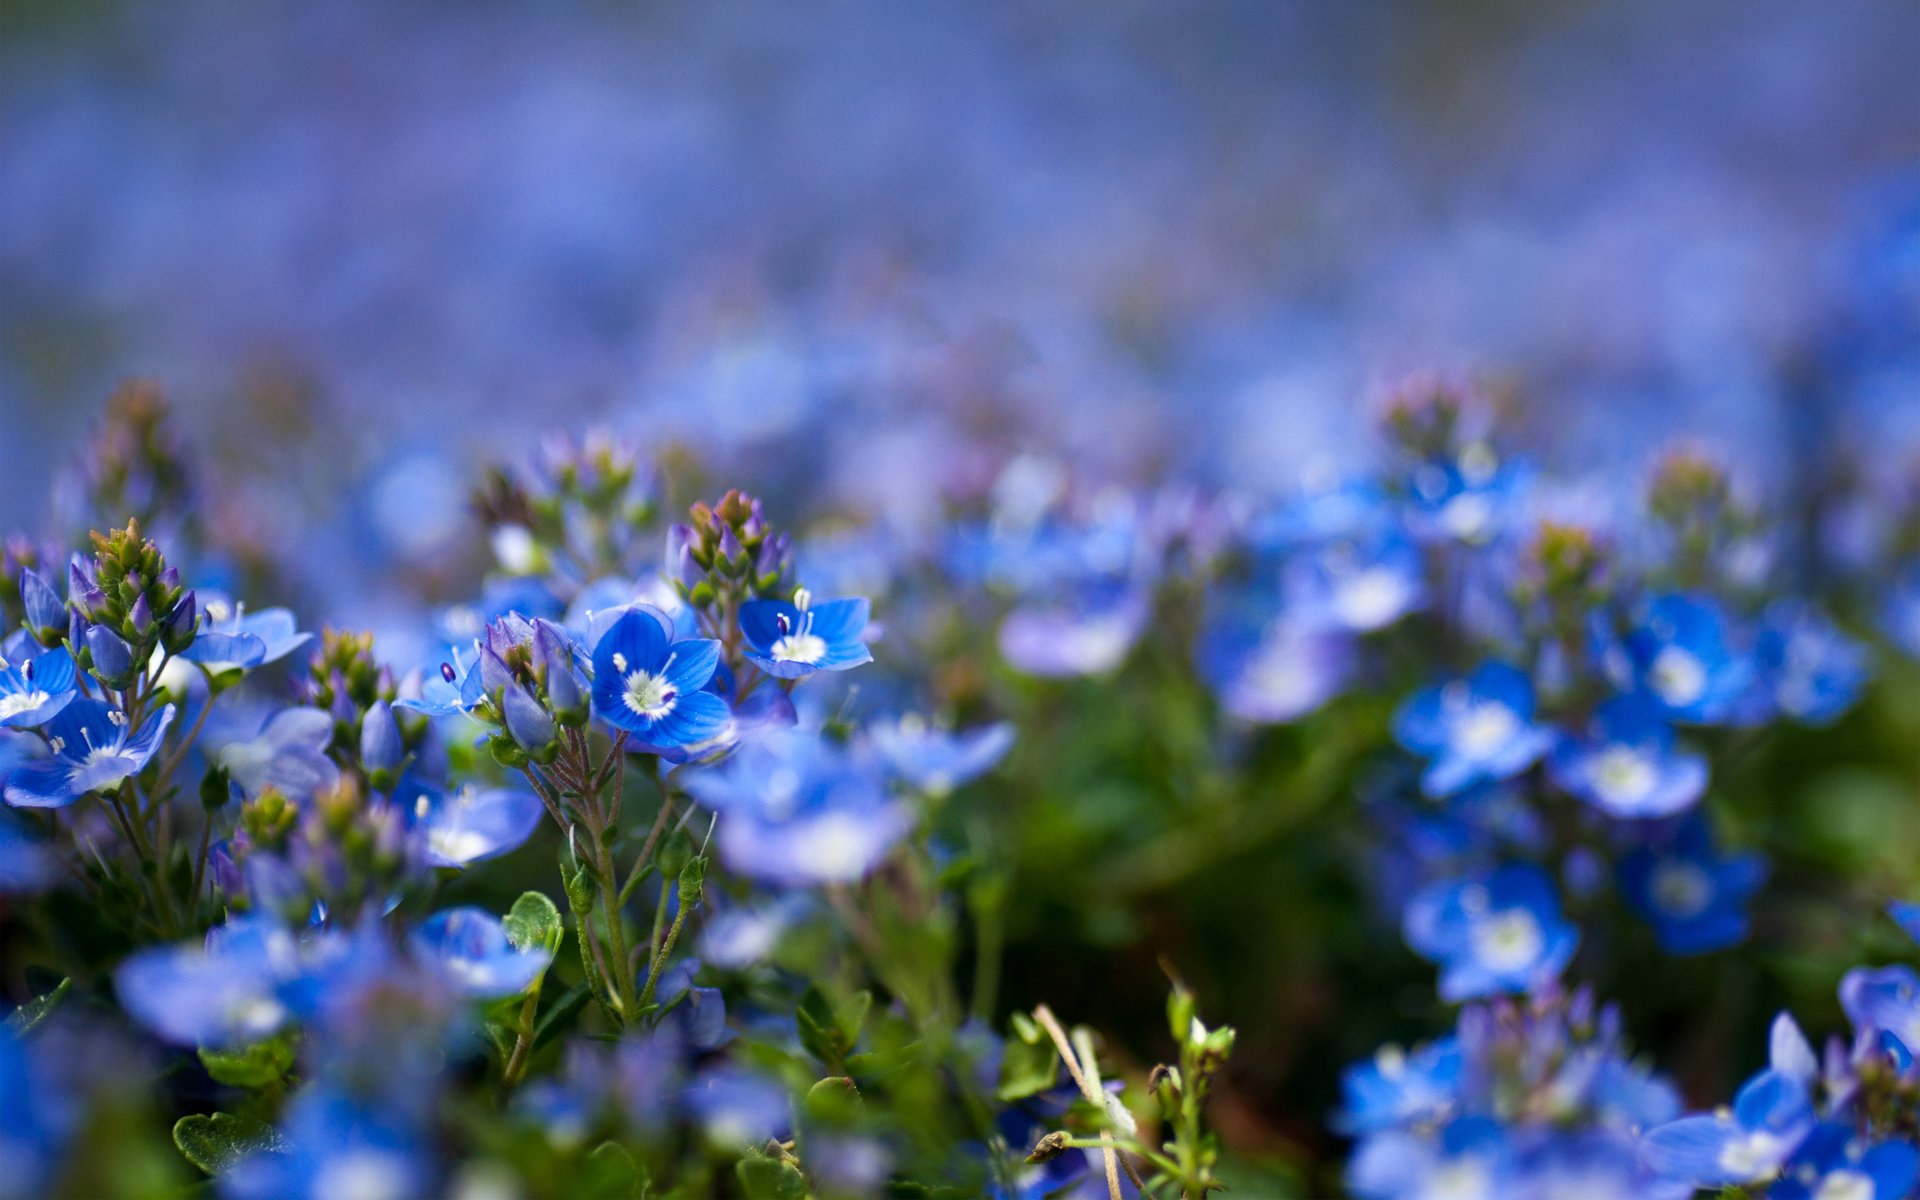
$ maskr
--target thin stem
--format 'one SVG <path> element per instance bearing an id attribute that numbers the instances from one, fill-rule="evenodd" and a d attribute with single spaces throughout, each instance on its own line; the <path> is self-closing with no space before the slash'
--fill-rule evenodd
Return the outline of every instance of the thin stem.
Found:
<path id="1" fill-rule="evenodd" d="M 651 868 L 653 852 L 664 832 L 673 807 L 671 790 L 663 793 L 661 805 L 627 880 L 623 883 L 619 893 L 620 901 L 624 903 L 645 872 Z"/>
<path id="2" fill-rule="evenodd" d="M 1097 1065 L 1088 1062 L 1092 1077 L 1084 1070 L 1075 1049 L 1061 1025 L 1048 1007 L 1043 1004 L 1034 1009 L 1033 1016 L 1053 1041 L 1058 1053 L 1084 1098 L 1106 1117 L 1107 1111 L 1104 1094 L 1098 1084 Z M 1117 1167 L 1117 1155 L 1111 1133 L 1103 1129 L 1101 1133 L 1101 1146 L 1110 1200 L 1122 1200 Z"/>

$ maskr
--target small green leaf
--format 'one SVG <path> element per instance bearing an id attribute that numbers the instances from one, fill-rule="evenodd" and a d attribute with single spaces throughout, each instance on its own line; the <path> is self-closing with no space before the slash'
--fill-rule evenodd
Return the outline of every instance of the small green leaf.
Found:
<path id="1" fill-rule="evenodd" d="M 225 1052 L 201 1048 L 198 1055 L 210 1076 L 218 1082 L 231 1086 L 253 1089 L 265 1087 L 280 1081 L 293 1066 L 295 1056 L 291 1036 L 282 1035 L 247 1047 L 241 1051 Z"/>
<path id="2" fill-rule="evenodd" d="M 187 1160 L 209 1175 L 217 1176 L 243 1159 L 260 1152 L 286 1150 L 286 1142 L 274 1128 L 257 1119 L 225 1113 L 216 1113 L 209 1115 L 194 1114 L 182 1118 L 174 1125 L 173 1136 L 176 1147 Z"/>
<path id="3" fill-rule="evenodd" d="M 736 1168 L 744 1193 L 752 1200 L 803 1200 L 807 1192 L 806 1180 L 799 1170 L 790 1163 L 761 1156 L 754 1156 L 741 1159 Z"/>
<path id="4" fill-rule="evenodd" d="M 71 988 L 70 978 L 62 978 L 53 989 L 19 1006 L 6 1020 L 9 1030 L 16 1035 L 23 1036 L 33 1031 L 56 1009 Z"/>
<path id="5" fill-rule="evenodd" d="M 1036 1094 L 1054 1086 L 1061 1066 L 1056 1051 L 1050 1042 L 1028 1042 L 1016 1037 L 1006 1040 L 1002 1061 L 997 1095 L 1003 1102 L 1013 1102 Z"/>
<path id="6" fill-rule="evenodd" d="M 504 919 L 504 928 L 510 942 L 518 949 L 524 951 L 537 947 L 556 951 L 564 934 L 564 922 L 554 902 L 545 893 L 529 891 L 522 894 L 514 903 Z"/>
<path id="7" fill-rule="evenodd" d="M 830 1068 L 839 1072 L 847 1055 L 854 1050 L 871 1007 L 872 996 L 870 991 L 856 992 L 836 1006 L 817 985 L 810 987 L 801 1000 L 796 1014 L 803 1046 Z"/>

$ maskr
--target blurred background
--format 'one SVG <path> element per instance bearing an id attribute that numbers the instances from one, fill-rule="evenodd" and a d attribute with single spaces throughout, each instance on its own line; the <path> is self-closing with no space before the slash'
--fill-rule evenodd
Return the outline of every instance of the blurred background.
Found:
<path id="1" fill-rule="evenodd" d="M 1732 442 L 1755 479 L 1778 480 L 1829 426 L 1904 448 L 1920 431 L 1909 366 L 1817 392 L 1807 366 L 1861 333 L 1861 305 L 1885 304 L 1889 237 L 1912 259 L 1920 197 L 1920 8 L 1890 0 L 1791 2 L 1135 3 L 720 4 L 141 5 L 0 5 L 0 461 L 4 523 L 36 518 L 45 482 L 116 379 L 157 376 L 216 466 L 226 537 L 261 547 L 305 593 L 351 611 L 471 545 L 463 498 L 477 462 L 523 450 L 539 431 L 594 422 L 741 463 L 763 488 L 790 481 L 810 504 L 909 526 L 937 515 L 938 491 L 1021 450 L 1057 454 L 1097 481 L 1166 478 L 1271 491 L 1364 455 L 1369 397 L 1415 368 L 1466 371 L 1511 385 L 1538 454 L 1588 470 L 1639 469 L 1649 446 L 1688 430 Z"/>

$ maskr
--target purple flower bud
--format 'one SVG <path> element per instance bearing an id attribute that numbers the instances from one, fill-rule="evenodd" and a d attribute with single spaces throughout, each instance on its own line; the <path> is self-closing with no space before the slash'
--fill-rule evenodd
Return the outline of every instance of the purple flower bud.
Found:
<path id="1" fill-rule="evenodd" d="M 22 597 L 28 625 L 43 644 L 57 638 L 67 625 L 67 610 L 50 583 L 36 571 L 30 569 L 23 571 L 21 583 Z"/>
<path id="2" fill-rule="evenodd" d="M 129 613 L 129 618 L 135 631 L 143 635 L 150 630 L 154 623 L 152 609 L 145 593 L 143 591 L 137 598 Z"/>
<path id="3" fill-rule="evenodd" d="M 98 585 L 93 564 L 82 555 L 76 554 L 69 562 L 68 582 L 70 602 L 78 609 L 90 615 L 100 605 L 104 603 L 105 597 Z"/>
<path id="4" fill-rule="evenodd" d="M 704 579 L 704 573 L 693 556 L 692 549 L 697 542 L 698 536 L 692 528 L 684 524 L 675 524 L 670 528 L 667 541 L 667 567 L 677 581 L 689 589 Z"/>
<path id="5" fill-rule="evenodd" d="M 199 614 L 196 592 L 188 591 L 165 620 L 162 635 L 162 642 L 170 653 L 179 654 L 191 646 L 198 633 Z"/>
<path id="6" fill-rule="evenodd" d="M 744 562 L 745 550 L 735 534 L 731 526 L 723 526 L 720 534 L 719 549 L 720 556 L 729 563 Z"/>
<path id="7" fill-rule="evenodd" d="M 131 682 L 133 671 L 132 651 L 128 644 L 117 635 L 103 626 L 94 625 L 85 632 L 85 644 L 91 656 L 93 673 L 110 686 L 121 687 Z"/>
<path id="8" fill-rule="evenodd" d="M 399 767 L 404 751 L 398 727 L 390 705 L 384 700 L 379 700 L 369 707 L 361 722 L 360 739 L 360 751 L 362 762 L 371 773 L 391 773 Z"/>
<path id="9" fill-rule="evenodd" d="M 169 565 L 163 569 L 158 577 L 158 581 L 161 586 L 170 590 L 179 586 L 180 578 L 176 567 Z"/>
<path id="10" fill-rule="evenodd" d="M 552 717 L 526 689 L 516 685 L 507 688 L 503 698 L 504 715 L 508 732 L 515 742 L 530 754 L 537 754 L 554 742 L 555 727 Z"/>

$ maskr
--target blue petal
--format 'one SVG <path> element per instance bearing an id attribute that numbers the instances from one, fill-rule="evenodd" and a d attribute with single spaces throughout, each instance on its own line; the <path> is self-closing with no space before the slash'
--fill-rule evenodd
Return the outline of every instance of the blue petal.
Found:
<path id="1" fill-rule="evenodd" d="M 79 794 L 71 788 L 72 766 L 65 759 L 56 756 L 29 762 L 15 769 L 5 783 L 4 798 L 10 806 L 31 808 L 51 808 L 62 807 L 72 802 Z"/>
<path id="2" fill-rule="evenodd" d="M 720 662 L 720 643 L 710 639 L 689 639 L 673 643 L 671 647 L 672 661 L 665 671 L 666 680 L 681 694 L 696 693 L 707 686 Z"/>

